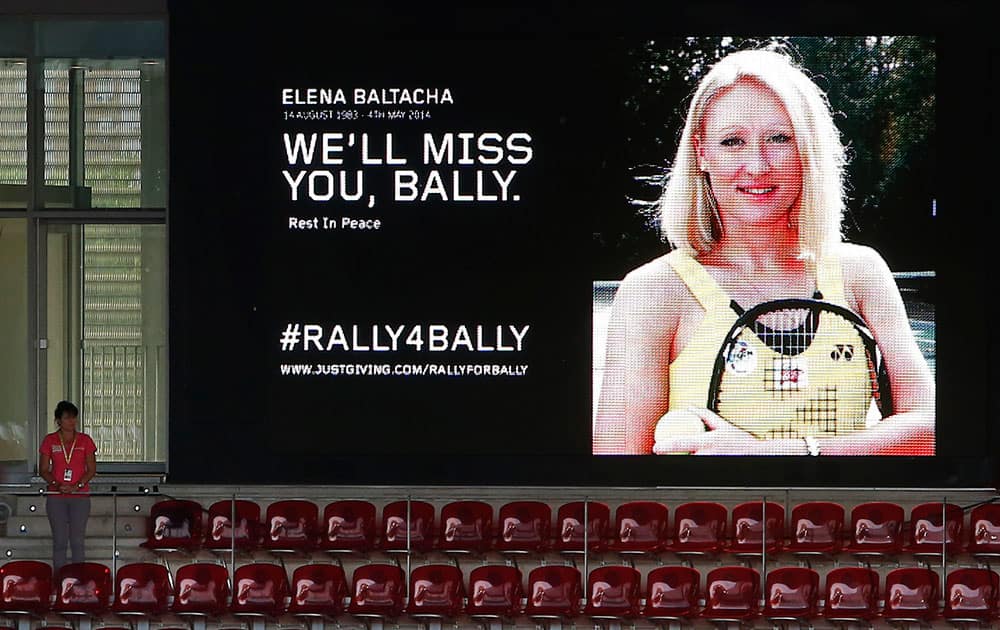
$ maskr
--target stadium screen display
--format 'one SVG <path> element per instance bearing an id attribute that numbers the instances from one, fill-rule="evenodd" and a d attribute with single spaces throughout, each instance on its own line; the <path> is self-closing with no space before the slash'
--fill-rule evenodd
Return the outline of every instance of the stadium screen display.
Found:
<path id="1" fill-rule="evenodd" d="M 204 478 L 204 458 L 227 454 L 210 476 L 220 481 L 725 484 L 832 483 L 955 485 L 987 480 L 990 433 L 983 400 L 952 396 L 957 383 L 936 377 L 962 367 L 969 386 L 985 387 L 984 356 L 958 350 L 982 329 L 974 268 L 955 263 L 955 207 L 983 213 L 968 191 L 942 187 L 956 165 L 937 156 L 956 150 L 957 107 L 943 90 L 968 72 L 945 58 L 950 40 L 927 36 L 788 37 L 674 36 L 578 39 L 433 36 L 318 41 L 296 16 L 268 58 L 257 65 L 227 62 L 228 38 L 190 46 L 203 24 L 175 15 L 172 30 L 171 103 L 171 475 L 178 480 Z"/>

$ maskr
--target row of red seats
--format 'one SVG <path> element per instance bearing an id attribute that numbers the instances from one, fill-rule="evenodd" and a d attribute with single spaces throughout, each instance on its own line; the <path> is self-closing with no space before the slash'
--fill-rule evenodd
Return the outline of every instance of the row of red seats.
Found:
<path id="1" fill-rule="evenodd" d="M 744 566 L 714 568 L 706 577 L 704 591 L 699 571 L 687 566 L 658 567 L 647 574 L 644 602 L 640 597 L 641 573 L 629 566 L 601 566 L 590 572 L 584 601 L 580 571 L 570 566 L 540 566 L 529 573 L 527 598 L 522 591 L 522 574 L 513 566 L 481 566 L 471 570 L 467 592 L 462 571 L 454 565 L 428 565 L 415 568 L 410 576 L 408 603 L 403 601 L 407 580 L 399 565 L 369 564 L 355 569 L 350 596 L 345 575 L 340 565 L 316 564 L 296 568 L 289 585 L 284 568 L 273 564 L 247 564 L 236 569 L 231 592 L 227 568 L 218 564 L 195 563 L 179 568 L 172 588 L 166 567 L 142 562 L 121 567 L 114 581 L 107 566 L 93 563 L 68 564 L 57 573 L 53 594 L 52 573 L 47 564 L 33 561 L 13 561 L 0 568 L 3 590 L 0 613 L 44 615 L 48 612 L 99 615 L 109 612 L 156 617 L 168 613 L 220 616 L 224 614 L 334 618 L 342 614 L 393 619 L 404 613 L 413 617 L 454 618 L 464 613 L 474 618 L 510 618 L 523 614 L 536 618 L 573 618 L 582 613 L 597 619 L 627 619 L 642 617 L 659 622 L 694 618 L 746 620 L 761 616 L 773 619 L 808 619 L 821 616 L 836 622 L 869 622 L 878 617 L 893 621 L 929 621 L 941 615 L 950 620 L 988 622 L 999 617 L 1000 576 L 988 569 L 956 569 L 947 575 L 943 610 L 939 610 L 939 577 L 926 568 L 900 568 L 886 575 L 884 604 L 880 599 L 880 575 L 868 568 L 838 568 L 827 573 L 824 597 L 820 599 L 820 575 L 812 569 L 792 566 L 768 572 L 762 608 L 759 572 Z"/>
<path id="2" fill-rule="evenodd" d="M 300 499 L 271 502 L 262 523 L 260 506 L 250 500 L 216 501 L 207 512 L 195 501 L 168 500 L 153 505 L 145 547 L 152 549 L 225 549 L 233 545 L 245 551 L 261 547 L 275 551 L 365 551 L 369 550 L 483 552 L 493 549 L 505 552 L 583 551 L 585 535 L 590 551 L 705 553 L 759 554 L 764 545 L 769 552 L 887 554 L 903 552 L 939 554 L 944 544 L 948 553 L 1000 554 L 1000 504 L 984 504 L 972 509 L 966 544 L 963 509 L 955 504 L 928 503 L 913 507 L 907 521 L 902 506 L 887 502 L 863 503 L 851 509 L 850 529 L 845 528 L 845 508 L 833 502 L 808 502 L 793 507 L 786 537 L 784 506 L 777 503 L 748 502 L 735 506 L 731 513 L 721 503 L 688 502 L 675 508 L 672 530 L 668 533 L 668 506 L 658 502 L 636 501 L 621 504 L 615 511 L 613 532 L 609 506 L 599 502 L 584 502 L 569 502 L 558 509 L 553 545 L 551 508 L 543 502 L 521 501 L 504 504 L 499 511 L 498 528 L 494 533 L 492 505 L 479 501 L 455 501 L 442 507 L 440 536 L 436 536 L 434 507 L 425 501 L 396 501 L 383 507 L 381 534 L 376 538 L 376 508 L 371 502 L 356 500 L 333 501 L 324 508 L 321 526 L 317 504 Z M 231 526 L 234 507 L 237 526 Z"/>

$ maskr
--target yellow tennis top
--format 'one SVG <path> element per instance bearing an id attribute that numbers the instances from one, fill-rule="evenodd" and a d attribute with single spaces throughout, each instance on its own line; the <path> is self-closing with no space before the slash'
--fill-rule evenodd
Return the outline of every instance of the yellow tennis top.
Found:
<path id="1" fill-rule="evenodd" d="M 716 357 L 726 337 L 737 318 L 737 313 L 730 307 L 731 299 L 702 265 L 688 254 L 677 250 L 666 255 L 666 260 L 681 279 L 705 311 L 705 315 L 681 352 L 669 365 L 669 410 L 682 410 L 690 407 L 705 408 Z M 817 286 L 825 301 L 847 307 L 844 290 L 840 260 L 836 253 L 831 252 L 820 258 L 816 266 Z M 742 305 L 747 308 L 753 305 Z"/>

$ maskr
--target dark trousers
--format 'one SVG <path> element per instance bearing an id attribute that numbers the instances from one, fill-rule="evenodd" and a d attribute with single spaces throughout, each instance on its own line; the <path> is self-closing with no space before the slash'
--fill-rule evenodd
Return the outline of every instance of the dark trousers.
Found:
<path id="1" fill-rule="evenodd" d="M 48 496 L 46 504 L 46 510 L 53 538 L 53 571 L 57 570 L 67 562 L 67 542 L 71 549 L 73 562 L 85 562 L 85 547 L 84 543 L 87 521 L 89 516 L 91 504 L 90 497 L 76 497 Z"/>

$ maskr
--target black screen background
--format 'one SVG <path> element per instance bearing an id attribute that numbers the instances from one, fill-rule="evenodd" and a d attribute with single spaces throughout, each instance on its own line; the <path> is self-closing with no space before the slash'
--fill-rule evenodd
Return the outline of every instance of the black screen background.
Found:
<path id="1" fill-rule="evenodd" d="M 994 416 L 988 413 L 992 341 L 986 322 L 990 291 L 990 217 L 989 170 L 996 56 L 969 9 L 958 5 L 897 13 L 864 9 L 865 32 L 932 34 L 938 41 L 939 240 L 926 246 L 937 249 L 938 455 L 933 458 L 800 458 L 594 457 L 590 456 L 591 220 L 593 207 L 620 202 L 623 172 L 619 118 L 620 55 L 628 38 L 730 32 L 827 34 L 855 32 L 860 14 L 848 6 L 761 13 L 725 3 L 643 13 L 584 13 L 555 5 L 527 10 L 391 11 L 382 6 L 293 9 L 277 5 L 238 15 L 176 3 L 170 13 L 170 481 L 185 483 L 507 483 L 511 484 L 993 486 Z M 287 215 L 340 214 L 340 210 L 287 202 L 281 132 L 291 130 L 340 131 L 336 120 L 291 127 L 279 121 L 281 87 L 447 86 L 456 94 L 456 105 L 436 107 L 433 121 L 398 123 L 398 131 L 530 131 L 536 156 L 518 175 L 521 204 L 414 204 L 377 208 L 387 227 L 374 234 L 289 233 Z M 279 378 L 275 365 L 294 359 L 278 351 L 277 336 L 288 320 L 350 322 L 531 323 L 530 375 L 519 379 Z M 396 130 L 389 122 L 358 124 L 357 131 Z"/>

